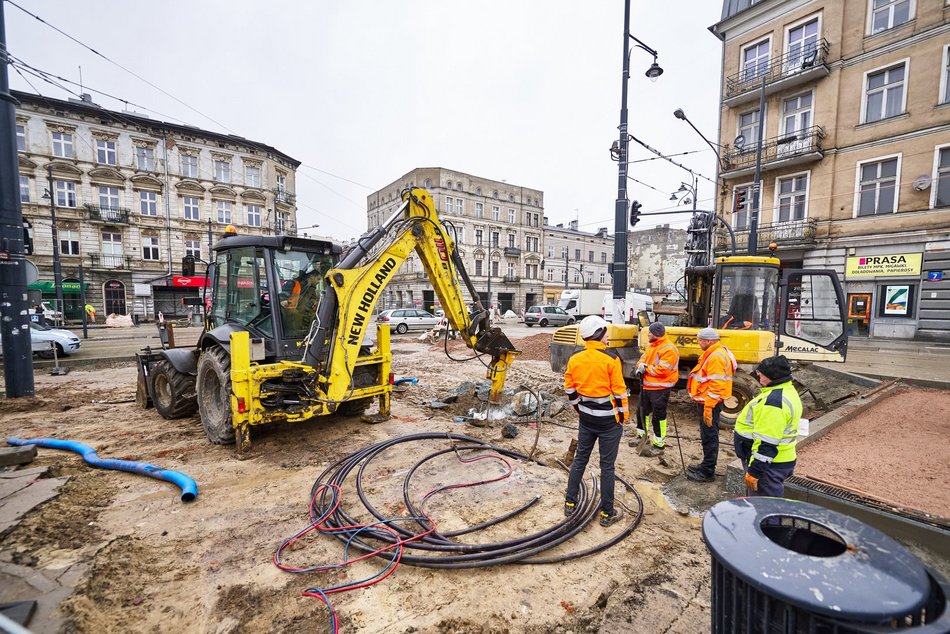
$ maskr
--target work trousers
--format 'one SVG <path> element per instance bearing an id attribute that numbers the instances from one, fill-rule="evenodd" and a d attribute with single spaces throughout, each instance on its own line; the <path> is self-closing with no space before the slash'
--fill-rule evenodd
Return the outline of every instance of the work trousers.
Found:
<path id="1" fill-rule="evenodd" d="M 712 427 L 707 427 L 703 419 L 704 405 L 701 403 L 697 403 L 699 418 L 700 437 L 703 450 L 703 459 L 698 469 L 703 475 L 712 476 L 715 474 L 715 469 L 718 461 L 719 441 L 719 425 L 720 415 L 723 408 L 722 402 L 719 402 L 713 410 L 712 417 Z"/>
<path id="2" fill-rule="evenodd" d="M 796 461 L 781 463 L 771 463 L 767 465 L 764 471 L 758 480 L 757 491 L 747 491 L 749 496 L 784 497 L 784 481 L 793 474 L 796 463 Z"/>
<path id="3" fill-rule="evenodd" d="M 744 472 L 748 472 L 749 461 L 752 454 L 752 439 L 746 438 L 736 433 L 734 433 L 733 441 L 735 452 L 741 463 Z"/>
<path id="4" fill-rule="evenodd" d="M 576 504 L 582 478 L 595 443 L 597 441 L 600 457 L 600 477 L 601 511 L 610 515 L 614 510 L 615 484 L 615 463 L 624 426 L 612 420 L 598 420 L 581 412 L 578 434 L 578 441 L 574 459 L 571 466 L 565 501 Z"/>
<path id="5" fill-rule="evenodd" d="M 654 437 L 660 439 L 665 437 L 660 426 L 660 421 L 665 421 L 667 418 L 668 403 L 670 398 L 671 388 L 652 390 L 642 389 L 640 393 L 638 405 L 640 409 L 640 414 L 637 418 L 637 430 L 645 432 L 644 423 L 646 416 L 651 416 L 651 424 Z"/>

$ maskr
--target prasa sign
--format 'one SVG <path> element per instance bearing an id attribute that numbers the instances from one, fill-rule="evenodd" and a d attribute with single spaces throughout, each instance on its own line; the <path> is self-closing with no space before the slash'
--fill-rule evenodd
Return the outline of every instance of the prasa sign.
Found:
<path id="1" fill-rule="evenodd" d="M 850 279 L 864 277 L 876 277 L 919 276 L 921 269 L 922 253 L 917 253 L 847 257 L 845 276 Z"/>

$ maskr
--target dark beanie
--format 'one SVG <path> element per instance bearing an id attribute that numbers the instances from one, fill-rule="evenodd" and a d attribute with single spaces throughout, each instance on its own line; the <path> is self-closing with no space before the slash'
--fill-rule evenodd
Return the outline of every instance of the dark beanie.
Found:
<path id="1" fill-rule="evenodd" d="M 760 362 L 756 369 L 771 380 L 774 381 L 781 379 L 786 380 L 790 380 L 791 376 L 791 368 L 788 359 L 784 356 L 780 355 L 767 358 Z"/>
<path id="2" fill-rule="evenodd" d="M 665 335 L 665 326 L 659 322 L 655 322 L 649 325 L 649 332 L 657 337 L 661 337 Z"/>

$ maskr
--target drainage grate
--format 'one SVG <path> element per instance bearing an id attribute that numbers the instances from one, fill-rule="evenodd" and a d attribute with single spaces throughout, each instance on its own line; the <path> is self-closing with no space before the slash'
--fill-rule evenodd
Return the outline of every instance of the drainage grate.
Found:
<path id="1" fill-rule="evenodd" d="M 913 509 L 909 509 L 884 502 L 876 499 L 861 495 L 847 489 L 800 476 L 791 476 L 785 481 L 786 485 L 796 486 L 802 489 L 864 506 L 926 524 L 950 532 L 950 523 L 945 519 Z"/>

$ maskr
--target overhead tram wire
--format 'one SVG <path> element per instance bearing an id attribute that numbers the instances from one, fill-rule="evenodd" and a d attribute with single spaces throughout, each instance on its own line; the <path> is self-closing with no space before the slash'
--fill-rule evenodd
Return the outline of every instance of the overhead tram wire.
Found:
<path id="1" fill-rule="evenodd" d="M 631 140 L 637 143 L 658 157 L 664 159 L 677 166 L 718 186 L 716 181 L 671 159 L 666 155 L 659 151 L 632 135 L 629 135 Z"/>

